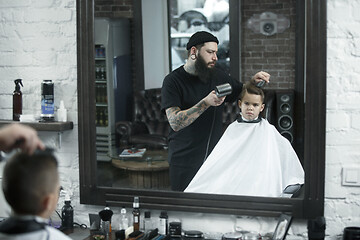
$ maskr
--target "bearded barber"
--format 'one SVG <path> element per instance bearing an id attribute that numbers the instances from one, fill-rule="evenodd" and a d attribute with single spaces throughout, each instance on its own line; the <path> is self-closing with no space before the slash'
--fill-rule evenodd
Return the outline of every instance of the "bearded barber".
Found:
<path id="1" fill-rule="evenodd" d="M 222 114 L 225 101 L 231 102 L 236 101 L 242 89 L 243 84 L 239 81 L 232 78 L 222 70 L 215 67 L 217 61 L 218 39 L 210 33 L 204 31 L 200 31 L 192 35 L 187 44 L 188 58 L 186 63 L 173 71 L 164 78 L 162 89 L 162 110 L 165 110 L 171 129 L 168 137 L 169 143 L 169 152 L 168 159 L 170 167 L 170 177 L 171 189 L 177 191 L 183 191 L 187 186 L 195 175 L 220 138 L 223 132 Z M 215 90 L 215 86 L 228 83 L 232 86 L 232 93 L 225 97 L 217 97 Z M 253 80 L 257 82 L 264 80 L 269 83 L 270 74 L 264 72 L 258 72 L 253 76 Z"/>

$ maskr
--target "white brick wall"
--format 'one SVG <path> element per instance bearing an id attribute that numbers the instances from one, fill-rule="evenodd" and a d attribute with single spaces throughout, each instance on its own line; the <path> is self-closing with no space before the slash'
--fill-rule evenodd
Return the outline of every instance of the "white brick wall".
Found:
<path id="1" fill-rule="evenodd" d="M 360 79 L 359 75 L 360 53 L 359 49 L 360 45 L 360 18 L 357 13 L 360 8 L 360 1 L 343 0 L 328 0 L 328 12 L 327 30 L 328 28 L 327 51 L 327 127 L 326 141 L 327 145 L 326 152 L 325 207 L 325 213 L 327 224 L 327 235 L 334 239 L 337 234 L 342 233 L 344 227 L 349 226 L 360 226 L 360 208 L 359 204 L 360 196 L 360 187 L 346 187 L 341 185 L 342 167 L 359 167 L 360 157 L 360 104 Z"/>
<path id="2" fill-rule="evenodd" d="M 35 1 L 27 0 L 1 0 L 0 8 L 0 119 L 12 119 L 12 93 L 14 89 L 13 79 L 22 78 L 24 85 L 23 91 L 24 107 L 24 113 L 40 113 L 40 86 L 43 79 L 52 79 L 55 84 L 55 105 L 59 106 L 59 102 L 62 98 L 68 111 L 68 118 L 75 123 L 74 130 L 63 133 L 62 138 L 62 146 L 57 153 L 60 163 L 61 184 L 72 191 L 72 203 L 76 212 L 75 222 L 88 223 L 88 212 L 94 213 L 99 211 L 100 207 L 79 204 L 79 182 L 78 159 L 76 69 L 76 11 L 75 0 L 39 0 Z M 360 0 L 328 0 L 328 5 L 327 100 L 326 166 L 325 213 L 327 224 L 327 239 L 336 239 L 341 234 L 345 226 L 355 225 L 360 226 L 360 188 L 354 187 L 345 187 L 341 185 L 341 175 L 343 167 L 359 166 L 360 154 L 360 76 L 360 16 L 357 12 L 360 8 Z M 207 232 L 221 232 L 232 231 L 235 223 L 235 216 L 223 215 L 169 212 L 170 220 L 177 218 L 182 219 L 184 228 L 198 229 Z M 241 223 L 244 229 L 251 229 L 266 232 L 273 230 L 275 223 L 273 219 L 259 218 L 242 218 Z M 306 239 L 306 221 L 295 220 L 291 230 L 291 239 Z M 56 133 L 40 132 L 40 137 L 49 145 L 54 147 L 58 146 L 58 139 Z M 155 210 L 152 216 L 156 218 L 159 214 Z"/>
<path id="3" fill-rule="evenodd" d="M 41 82 L 45 79 L 52 79 L 55 85 L 55 107 L 59 106 L 60 100 L 64 100 L 64 104 L 68 111 L 68 119 L 74 122 L 74 130 L 62 133 L 62 141 L 60 149 L 57 134 L 49 132 L 39 132 L 41 139 L 49 146 L 58 148 L 57 152 L 61 183 L 66 189 L 71 189 L 74 207 L 78 210 L 79 199 L 78 139 L 77 132 L 77 80 L 76 45 L 76 9 L 75 0 L 39 0 L 35 1 L 25 0 L 1 0 L 0 5 L 0 102 L 0 119 L 12 119 L 12 93 L 15 87 L 13 80 L 23 78 L 23 114 L 40 114 L 40 104 Z M 85 220 L 75 219 L 81 223 Z"/>

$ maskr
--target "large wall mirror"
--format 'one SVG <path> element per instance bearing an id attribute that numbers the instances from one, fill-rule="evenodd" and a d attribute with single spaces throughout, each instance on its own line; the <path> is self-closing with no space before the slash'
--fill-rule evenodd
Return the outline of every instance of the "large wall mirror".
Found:
<path id="1" fill-rule="evenodd" d="M 281 213 L 287 213 L 299 218 L 313 218 L 324 214 L 324 188 L 325 142 L 326 78 L 326 2 L 319 0 L 296 1 L 296 45 L 295 82 L 293 87 L 297 92 L 296 104 L 302 115 L 300 126 L 297 131 L 301 131 L 301 140 L 296 147 L 299 152 L 305 172 L 305 183 L 302 194 L 295 198 L 275 198 L 244 196 L 238 196 L 174 192 L 164 189 L 149 189 L 121 187 L 99 181 L 99 165 L 101 165 L 97 144 L 98 138 L 106 134 L 102 132 L 107 125 L 111 128 L 113 120 L 104 121 L 102 117 L 109 113 L 101 110 L 114 99 L 103 99 L 100 94 L 104 87 L 102 72 L 106 70 L 106 50 L 112 47 L 93 36 L 96 28 L 102 31 L 121 25 L 131 34 L 130 42 L 123 42 L 123 46 L 132 46 L 132 53 L 129 57 L 129 47 L 118 49 L 117 60 L 121 66 L 128 64 L 129 68 L 123 75 L 129 74 L 131 67 L 135 69 L 136 74 L 131 77 L 128 92 L 144 89 L 144 65 L 142 25 L 142 0 L 133 0 L 133 16 L 128 17 L 128 21 L 113 23 L 105 25 L 94 18 L 94 1 L 77 0 L 78 86 L 78 110 L 80 182 L 80 197 L 81 203 L 98 205 L 131 206 L 134 196 L 139 196 L 142 208 L 200 212 L 223 213 L 260 216 L 277 216 Z M 242 72 L 238 67 L 241 63 L 240 53 L 242 48 L 231 39 L 241 39 L 240 11 L 243 1 L 237 1 L 229 0 L 230 8 L 228 21 L 230 30 L 230 56 L 232 66 L 229 73 L 240 78 L 245 77 L 250 73 Z M 117 84 L 113 82 L 115 89 Z"/>

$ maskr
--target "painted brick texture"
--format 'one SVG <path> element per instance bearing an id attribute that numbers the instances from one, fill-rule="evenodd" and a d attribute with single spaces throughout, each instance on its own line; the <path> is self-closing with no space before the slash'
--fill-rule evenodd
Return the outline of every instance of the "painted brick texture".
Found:
<path id="1" fill-rule="evenodd" d="M 59 106 L 59 102 L 62 98 L 68 111 L 68 119 L 75 123 L 74 130 L 62 133 L 62 147 L 58 148 L 58 134 L 46 132 L 38 133 L 48 146 L 57 147 L 57 154 L 62 185 L 71 192 L 72 201 L 75 211 L 75 222 L 88 224 L 88 213 L 96 213 L 103 207 L 80 204 L 79 193 L 79 185 L 77 120 L 76 49 L 76 0 L 61 1 L 49 0 L 34 1 L 28 0 L 3 0 L 0 4 L 0 118 L 11 119 L 12 113 L 12 93 L 14 89 L 13 79 L 20 78 L 24 79 L 24 112 L 38 114 L 40 110 L 40 86 L 43 79 L 52 79 L 55 83 L 55 105 Z M 360 187 L 345 187 L 341 185 L 342 167 L 359 167 L 360 153 L 360 81 L 359 77 L 360 53 L 360 18 L 358 13 L 360 2 L 349 0 L 328 0 L 327 80 L 326 164 L 325 209 L 327 239 L 340 239 L 344 226 L 360 226 Z M 182 219 L 184 227 L 189 227 L 212 233 L 234 231 L 235 216 L 211 214 L 169 212 L 170 220 Z M 283 69 L 279 64 L 293 66 L 285 58 L 285 53 L 277 60 L 271 53 L 276 48 L 268 47 L 269 52 L 266 56 L 250 51 L 243 60 L 252 59 L 253 63 L 264 65 L 264 71 L 271 64 L 274 69 Z M 275 219 L 241 217 L 244 229 L 257 230 L 263 232 L 273 231 Z M 291 229 L 289 239 L 307 239 L 306 222 L 295 219 Z M 292 14 L 293 5 L 286 1 L 267 1 L 270 5 L 266 8 L 275 11 L 287 11 Z M 269 37 L 248 43 L 248 47 L 256 44 L 275 43 Z M 131 17 L 131 9 L 126 8 L 128 1 L 114 1 L 114 6 L 122 2 L 126 16 Z M 294 78 L 293 69 L 283 73 L 279 72 L 278 77 Z M 287 42 L 289 50 L 294 47 L 294 43 Z M 279 86 L 289 87 L 279 81 Z M 269 62 L 254 61 L 258 58 Z M 250 6 L 248 10 L 248 15 L 252 15 Z M 114 208 L 115 214 L 119 212 L 119 208 Z M 159 211 L 154 211 L 154 216 L 158 216 Z M 63 195 L 59 203 L 60 209 L 63 199 Z M 294 35 L 287 36 L 293 41 Z M 253 1 L 243 1 L 250 5 Z M 288 50 L 289 57 L 294 52 Z M 276 52 L 282 52 L 279 46 Z M 250 76 L 251 70 L 244 76 Z"/>

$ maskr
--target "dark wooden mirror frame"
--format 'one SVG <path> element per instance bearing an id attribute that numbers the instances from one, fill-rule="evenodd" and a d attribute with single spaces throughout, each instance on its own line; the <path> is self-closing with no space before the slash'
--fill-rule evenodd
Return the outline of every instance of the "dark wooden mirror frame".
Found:
<path id="1" fill-rule="evenodd" d="M 80 200 L 82 204 L 104 205 L 107 203 L 114 206 L 123 206 L 130 207 L 134 196 L 140 196 L 141 208 L 181 211 L 203 212 L 214 213 L 273 217 L 285 213 L 297 218 L 310 219 L 324 215 L 325 145 L 326 97 L 326 1 L 318 0 L 311 0 L 297 1 L 298 15 L 298 22 L 304 26 L 297 29 L 297 36 L 305 39 L 298 44 L 296 51 L 303 54 L 298 54 L 296 70 L 297 78 L 304 79 L 305 84 L 304 127 L 304 155 L 305 183 L 303 197 L 290 199 L 241 196 L 230 196 L 144 190 L 126 189 L 114 189 L 107 187 L 97 186 L 96 180 L 95 123 L 95 105 L 93 32 L 94 6 L 91 0 L 77 0 L 77 43 L 78 81 L 78 128 L 79 150 L 80 190 Z M 135 37 L 135 53 L 137 74 L 141 77 L 143 73 L 142 40 Z M 136 16 L 138 11 L 134 11 L 134 24 L 141 27 L 141 16 Z M 134 8 L 141 7 L 141 0 L 134 0 Z M 136 88 L 143 88 L 143 82 L 140 81 Z"/>

